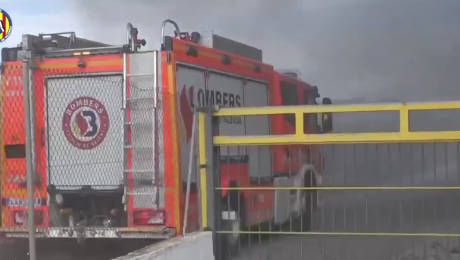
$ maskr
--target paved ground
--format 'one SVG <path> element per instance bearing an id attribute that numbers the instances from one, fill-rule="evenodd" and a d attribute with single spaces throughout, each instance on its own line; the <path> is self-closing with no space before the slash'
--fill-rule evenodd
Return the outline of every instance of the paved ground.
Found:
<path id="1" fill-rule="evenodd" d="M 109 240 L 88 240 L 85 245 L 78 245 L 75 240 L 38 240 L 37 246 L 38 256 L 38 260 L 100 260 L 111 259 L 128 253 L 146 246 L 154 242 L 151 240 L 123 240 L 119 241 Z M 0 260 L 27 260 L 28 258 L 27 252 L 28 244 L 27 240 L 19 239 L 21 240 L 2 240 L 0 243 Z"/>
<path id="2" fill-rule="evenodd" d="M 245 247 L 238 255 L 231 258 L 237 260 L 264 260 L 287 259 L 291 260 L 300 259 L 325 260 L 357 260 L 361 259 L 411 260 L 456 260 L 460 259 L 458 239 L 427 239 L 419 238 L 415 239 L 399 238 L 341 238 L 337 237 L 309 238 L 304 238 L 297 236 L 290 237 L 278 237 L 270 242 L 266 240 L 261 243 L 257 243 L 250 248 Z"/>

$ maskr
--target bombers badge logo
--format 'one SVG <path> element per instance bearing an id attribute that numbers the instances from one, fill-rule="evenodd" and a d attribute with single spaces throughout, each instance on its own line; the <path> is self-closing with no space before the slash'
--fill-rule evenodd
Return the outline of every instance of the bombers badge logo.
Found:
<path id="1" fill-rule="evenodd" d="M 101 143 L 102 143 L 109 129 L 109 119 L 107 111 L 104 105 L 97 99 L 90 97 L 80 97 L 73 100 L 66 108 L 63 117 L 62 128 L 67 139 L 72 145 L 80 149 L 92 149 L 96 147 Z"/>
<path id="2" fill-rule="evenodd" d="M 13 27 L 12 21 L 10 17 L 7 12 L 1 9 L 0 10 L 0 42 L 1 42 L 7 39 L 10 34 L 12 30 L 12 25 Z"/>

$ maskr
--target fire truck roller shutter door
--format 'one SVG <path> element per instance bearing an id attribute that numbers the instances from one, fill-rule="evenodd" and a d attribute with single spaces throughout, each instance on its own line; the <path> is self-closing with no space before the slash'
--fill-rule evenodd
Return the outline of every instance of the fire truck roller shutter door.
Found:
<path id="1" fill-rule="evenodd" d="M 254 178 L 255 182 L 259 178 L 266 179 L 272 176 L 271 167 L 271 157 L 270 148 L 267 146 L 248 146 L 249 166 L 249 171 L 250 177 Z M 244 103 L 251 107 L 256 106 L 268 106 L 268 86 L 262 83 L 251 81 L 246 81 L 244 85 Z M 270 125 L 269 120 L 269 116 L 265 115 L 261 116 L 256 116 L 246 117 L 245 122 L 245 127 L 246 135 L 259 135 L 264 134 L 268 135 L 270 133 L 269 128 Z"/>
<path id="2" fill-rule="evenodd" d="M 48 78 L 46 82 L 46 103 L 48 150 L 48 182 L 60 189 L 73 189 L 85 186 L 89 186 L 94 189 L 114 189 L 123 183 L 123 149 L 122 145 L 123 135 L 123 115 L 121 111 L 122 75 L 84 75 L 52 78 Z"/>
<path id="3" fill-rule="evenodd" d="M 207 80 L 206 90 L 209 94 L 209 101 L 214 105 L 218 105 L 221 107 L 237 107 L 244 106 L 244 100 L 243 79 L 213 72 L 209 72 Z M 219 123 L 219 135 L 245 135 L 245 129 L 243 117 L 237 116 L 230 117 L 223 117 Z M 221 156 L 239 156 L 246 155 L 246 153 L 242 151 L 238 151 L 238 147 L 224 147 L 221 151 Z"/>

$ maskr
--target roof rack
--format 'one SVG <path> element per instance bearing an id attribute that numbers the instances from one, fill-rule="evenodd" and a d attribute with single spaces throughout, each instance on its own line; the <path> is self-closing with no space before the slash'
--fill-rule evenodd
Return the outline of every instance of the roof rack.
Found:
<path id="1" fill-rule="evenodd" d="M 22 37 L 22 41 L 16 48 L 2 48 L 2 62 L 23 59 L 26 52 L 31 51 L 33 56 L 44 57 L 63 57 L 79 55 L 85 55 L 104 54 L 128 52 L 137 52 L 139 48 L 145 45 L 146 41 L 137 37 L 138 32 L 137 28 L 133 27 L 129 22 L 127 27 L 128 33 L 128 43 L 124 45 L 112 45 L 77 37 L 76 36 L 75 32 L 41 33 L 37 36 L 36 35 L 24 34 Z"/>

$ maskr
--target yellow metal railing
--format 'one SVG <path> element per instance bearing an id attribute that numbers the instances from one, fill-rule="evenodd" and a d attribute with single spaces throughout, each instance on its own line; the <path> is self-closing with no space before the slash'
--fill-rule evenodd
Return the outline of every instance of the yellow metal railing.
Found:
<path id="1" fill-rule="evenodd" d="M 198 127 L 199 131 L 198 135 L 199 153 L 200 175 L 200 184 L 201 190 L 200 188 L 201 210 L 201 224 L 203 229 L 208 227 L 208 208 L 207 201 L 208 197 L 207 190 L 207 171 L 206 167 L 207 163 L 206 158 L 206 133 L 205 124 L 206 114 L 203 112 L 198 112 Z"/>
<path id="2" fill-rule="evenodd" d="M 250 108 L 224 108 L 212 114 L 217 117 L 230 116 L 247 116 L 289 114 L 295 114 L 295 134 L 281 135 L 221 136 L 214 136 L 213 141 L 215 145 L 261 145 L 294 144 L 347 143 L 367 143 L 390 142 L 424 142 L 428 141 L 432 142 L 443 141 L 460 140 L 460 131 L 411 131 L 409 125 L 409 112 L 420 110 L 437 110 L 460 109 L 460 101 L 453 102 L 436 102 L 414 103 L 384 104 L 339 105 L 313 105 L 291 106 L 278 106 Z M 332 133 L 318 134 L 304 133 L 304 128 L 303 115 L 310 113 L 333 113 L 356 112 L 379 112 L 381 111 L 392 111 L 399 112 L 399 131 L 393 132 L 371 132 L 349 133 Z"/>
<path id="3" fill-rule="evenodd" d="M 295 116 L 295 134 L 277 135 L 273 134 L 265 135 L 213 136 L 213 146 L 234 145 L 273 145 L 302 144 L 369 143 L 414 142 L 435 142 L 460 141 L 460 131 L 410 131 L 410 112 L 424 110 L 449 110 L 460 109 L 460 101 L 453 102 L 437 102 L 385 104 L 334 105 L 267 106 L 269 107 L 223 108 L 212 114 L 216 117 L 235 116 L 253 116 L 291 114 Z M 365 112 L 380 112 L 382 111 L 395 112 L 399 113 L 399 131 L 387 132 L 333 133 L 305 133 L 304 124 L 304 114 L 313 113 L 342 113 Z M 269 190 L 275 191 L 282 190 L 352 191 L 365 191 L 369 190 L 384 191 L 436 191 L 451 190 L 456 191 L 460 190 L 460 185 L 453 184 L 449 186 L 330 186 L 265 186 L 213 187 L 217 190 L 232 190 L 239 191 L 250 190 L 254 191 Z M 215 230 L 220 234 L 260 234 L 330 236 L 362 236 L 429 237 L 460 237 L 460 233 L 456 232 L 449 233 L 441 232 L 347 232 L 327 231 L 323 232 L 303 231 L 247 230 Z M 201 112 L 200 117 L 200 155 L 200 165 L 206 165 L 204 121 L 205 114 Z M 207 224 L 207 204 L 203 197 L 209 195 L 202 188 L 202 222 Z M 201 175 L 202 187 L 206 186 L 206 168 L 202 167 L 200 171 Z"/>

